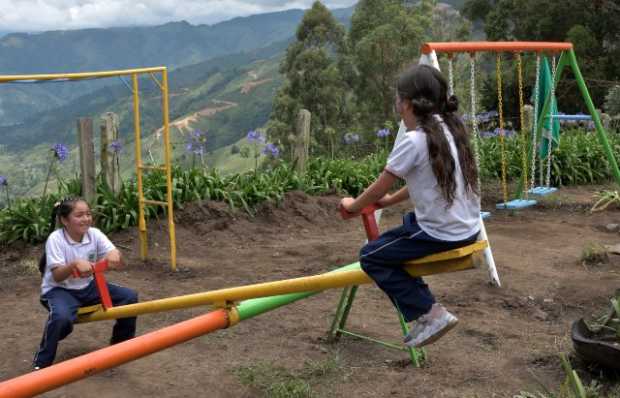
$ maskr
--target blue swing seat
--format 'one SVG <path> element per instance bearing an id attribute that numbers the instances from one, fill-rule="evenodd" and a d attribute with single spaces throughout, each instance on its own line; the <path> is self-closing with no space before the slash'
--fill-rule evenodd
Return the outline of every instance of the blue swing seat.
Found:
<path id="1" fill-rule="evenodd" d="M 557 188 L 553 187 L 549 187 L 539 186 L 528 190 L 528 193 L 536 195 L 543 196 L 553 193 L 557 191 Z"/>
<path id="2" fill-rule="evenodd" d="M 487 211 L 482 211 L 481 210 L 480 215 L 483 220 L 487 219 L 491 217 L 491 213 Z"/>
<path id="3" fill-rule="evenodd" d="M 499 209 L 520 209 L 530 207 L 536 205 L 537 201 L 535 200 L 517 199 L 515 199 L 508 202 L 496 204 L 496 208 Z"/>

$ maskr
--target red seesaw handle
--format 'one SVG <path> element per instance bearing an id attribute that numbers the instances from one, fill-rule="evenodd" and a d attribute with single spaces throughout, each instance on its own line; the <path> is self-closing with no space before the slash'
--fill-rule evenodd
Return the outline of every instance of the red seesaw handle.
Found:
<path id="1" fill-rule="evenodd" d="M 95 281 L 96 286 L 98 290 L 100 297 L 102 306 L 104 310 L 113 306 L 112 302 L 107 285 L 104 273 L 108 268 L 109 264 L 107 258 L 99 261 L 93 265 L 93 274 Z M 74 268 L 72 275 L 75 277 L 80 277 L 79 272 Z"/>
<path id="2" fill-rule="evenodd" d="M 383 207 L 375 203 L 364 208 L 361 212 L 357 213 L 353 213 L 349 212 L 341 206 L 339 206 L 340 213 L 342 218 L 346 220 L 357 216 L 361 215 L 365 230 L 367 235 L 367 239 L 370 241 L 377 239 L 379 237 L 379 233 L 378 228 L 374 214 L 376 210 Z"/>

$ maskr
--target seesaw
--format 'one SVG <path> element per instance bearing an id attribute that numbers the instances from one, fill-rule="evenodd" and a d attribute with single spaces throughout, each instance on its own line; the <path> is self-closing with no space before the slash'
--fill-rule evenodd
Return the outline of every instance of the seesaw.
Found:
<path id="1" fill-rule="evenodd" d="M 217 290 L 115 307 L 103 302 L 101 306 L 80 309 L 79 322 L 87 322 L 125 317 L 205 305 L 220 307 L 211 312 L 81 356 L 0 383 L 0 398 L 17 398 L 34 396 L 140 358 L 220 329 L 231 327 L 240 322 L 329 289 L 372 283 L 370 279 L 361 269 L 357 262 L 324 274 Z M 406 271 L 414 276 L 420 276 L 471 269 L 483 262 L 484 251 L 488 246 L 487 241 L 479 241 L 467 246 L 406 262 Z M 99 263 L 95 268 L 95 280 L 104 281 L 103 276 L 107 264 Z M 375 210 L 365 209 L 363 214 L 370 215 Z M 105 283 L 102 289 L 102 298 L 105 294 Z"/>

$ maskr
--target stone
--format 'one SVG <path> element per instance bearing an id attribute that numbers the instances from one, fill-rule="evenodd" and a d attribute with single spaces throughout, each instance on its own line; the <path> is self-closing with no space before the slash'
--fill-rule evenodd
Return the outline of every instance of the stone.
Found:
<path id="1" fill-rule="evenodd" d="M 606 227 L 605 227 L 608 232 L 616 232 L 620 231 L 620 224 L 614 223 L 609 223 L 611 224 L 607 224 Z"/>

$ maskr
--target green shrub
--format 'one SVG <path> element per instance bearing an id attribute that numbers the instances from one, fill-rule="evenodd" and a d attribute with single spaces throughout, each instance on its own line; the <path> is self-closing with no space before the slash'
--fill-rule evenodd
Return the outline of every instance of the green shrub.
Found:
<path id="1" fill-rule="evenodd" d="M 553 152 L 553 157 L 551 175 L 551 184 L 555 186 L 590 184 L 605 182 L 613 177 L 604 150 L 595 133 L 586 132 L 583 130 L 575 129 L 562 131 L 559 147 Z M 480 144 L 481 157 L 480 172 L 482 182 L 501 179 L 501 153 L 499 149 L 499 137 L 481 139 Z M 514 136 L 505 138 L 507 161 L 507 181 L 515 181 L 521 178 L 523 171 L 521 150 L 518 137 Z M 609 142 L 617 157 L 620 152 L 620 137 L 616 134 L 609 134 Z M 531 162 L 528 160 L 528 181 L 531 173 Z M 538 169 L 535 176 L 538 181 Z"/>

